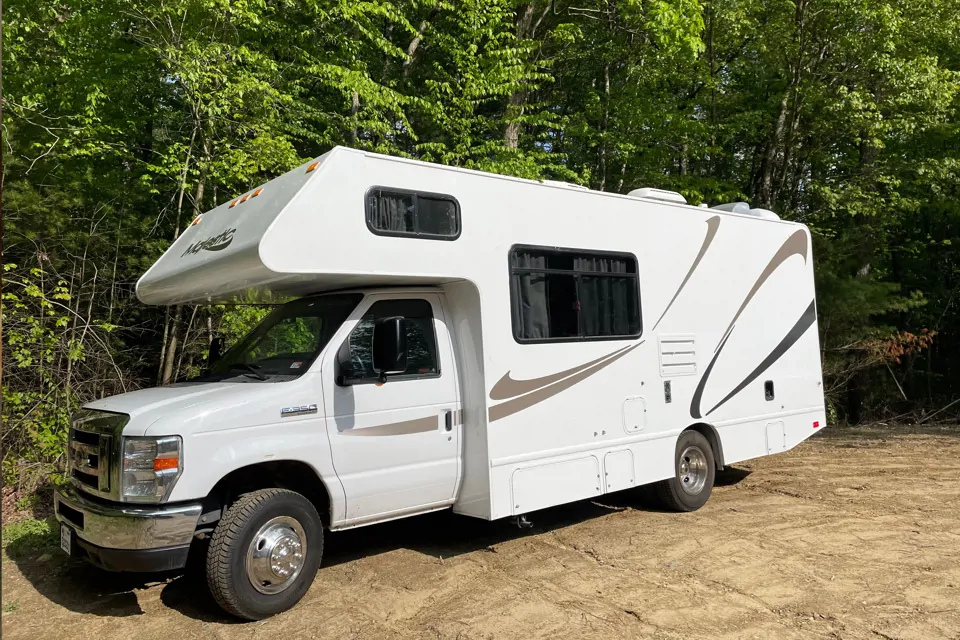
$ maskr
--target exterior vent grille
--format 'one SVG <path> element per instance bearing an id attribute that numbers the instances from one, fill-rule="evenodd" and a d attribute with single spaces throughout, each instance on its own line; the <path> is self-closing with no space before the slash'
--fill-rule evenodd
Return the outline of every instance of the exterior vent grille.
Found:
<path id="1" fill-rule="evenodd" d="M 696 374 L 697 370 L 695 335 L 661 335 L 658 340 L 661 371 L 661 377 L 666 378 L 677 376 Z"/>

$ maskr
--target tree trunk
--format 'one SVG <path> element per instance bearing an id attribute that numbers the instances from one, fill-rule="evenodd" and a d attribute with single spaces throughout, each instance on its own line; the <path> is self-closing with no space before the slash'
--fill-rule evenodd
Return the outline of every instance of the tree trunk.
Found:
<path id="1" fill-rule="evenodd" d="M 766 144 L 760 168 L 761 174 L 759 178 L 755 200 L 756 207 L 769 208 L 773 206 L 773 178 L 777 156 L 780 148 L 784 133 L 789 105 L 790 92 L 789 87 L 784 93 L 780 103 L 779 113 L 769 139 Z"/>
<path id="2" fill-rule="evenodd" d="M 598 167 L 599 183 L 598 190 L 604 191 L 606 186 L 607 172 L 607 154 L 606 139 L 609 120 L 610 84 L 610 64 L 608 61 L 604 67 L 604 78 L 603 76 L 605 102 L 603 118 L 602 118 L 600 134 L 601 136 L 598 163 Z"/>
<path id="3" fill-rule="evenodd" d="M 515 149 L 518 147 L 521 128 L 521 124 L 518 119 L 523 113 L 528 94 L 526 90 L 521 89 L 511 93 L 508 103 L 507 112 L 507 118 L 508 120 L 504 135 L 505 146 L 510 149 Z"/>
<path id="4" fill-rule="evenodd" d="M 169 342 L 166 350 L 161 379 L 161 384 L 165 385 L 170 383 L 172 379 L 178 340 L 178 331 L 181 318 L 182 309 L 182 305 L 176 305 L 174 309 L 169 335 Z"/>
<path id="5" fill-rule="evenodd" d="M 435 7 L 426 19 L 422 21 L 417 34 L 407 47 L 407 58 L 404 62 L 402 68 L 402 74 L 404 78 L 408 77 L 414 61 L 416 53 L 422 41 L 425 32 L 429 26 L 429 21 L 437 11 Z"/>
<path id="6" fill-rule="evenodd" d="M 355 144 L 358 138 L 358 129 L 356 121 L 356 117 L 359 111 L 360 104 L 358 90 L 352 90 L 351 115 L 353 122 L 353 126 L 351 130 L 350 139 L 351 144 Z"/>
<path id="7" fill-rule="evenodd" d="M 528 98 L 528 91 L 524 88 L 519 88 L 511 93 L 507 104 L 506 115 L 507 123 L 504 134 L 505 146 L 510 149 L 517 149 L 521 128 L 519 117 L 523 115 L 523 108 Z M 518 8 L 515 26 L 515 31 L 518 41 L 532 36 L 531 31 L 533 24 L 536 6 L 536 2 L 529 2 Z"/>

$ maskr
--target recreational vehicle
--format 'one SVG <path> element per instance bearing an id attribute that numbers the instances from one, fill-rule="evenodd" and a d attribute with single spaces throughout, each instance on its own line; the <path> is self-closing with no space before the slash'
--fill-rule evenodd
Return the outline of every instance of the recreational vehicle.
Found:
<path id="1" fill-rule="evenodd" d="M 211 591 L 224 610 L 246 619 L 261 619 L 294 606 L 306 592 L 320 565 L 325 533 L 443 509 L 479 519 L 525 518 L 537 510 L 654 483 L 666 506 L 681 512 L 700 508 L 710 496 L 716 472 L 725 465 L 788 450 L 825 426 L 810 235 L 806 227 L 740 203 L 710 208 L 691 206 L 677 193 L 644 188 L 619 196 L 567 184 L 525 180 L 338 148 L 197 217 L 137 284 L 137 296 L 148 305 L 279 302 L 250 334 L 212 355 L 207 374 L 192 380 L 89 402 L 70 422 L 69 483 L 55 496 L 62 548 L 111 571 L 176 570 L 201 553 Z"/>

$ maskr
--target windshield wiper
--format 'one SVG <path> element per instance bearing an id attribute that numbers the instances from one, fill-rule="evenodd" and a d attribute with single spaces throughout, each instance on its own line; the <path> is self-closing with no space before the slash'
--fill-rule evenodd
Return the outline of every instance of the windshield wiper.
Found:
<path id="1" fill-rule="evenodd" d="M 243 375 L 250 375 L 262 381 L 265 381 L 269 378 L 258 371 L 258 366 L 245 363 L 234 363 L 228 365 L 228 370 L 244 370 L 248 372 Z"/>

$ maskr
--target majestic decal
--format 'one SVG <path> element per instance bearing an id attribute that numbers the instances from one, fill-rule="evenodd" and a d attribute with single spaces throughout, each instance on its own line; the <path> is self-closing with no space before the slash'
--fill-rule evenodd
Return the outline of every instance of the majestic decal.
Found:
<path id="1" fill-rule="evenodd" d="M 617 350 L 608 355 L 575 368 L 538 379 L 545 382 L 540 387 L 533 391 L 491 407 L 489 411 L 489 420 L 492 422 L 516 413 L 550 398 L 590 377 L 626 355 L 641 345 L 642 341 L 634 345 Z M 497 386 L 501 386 L 500 394 L 505 393 L 501 384 L 506 380 L 514 382 L 507 373 L 495 386 L 491 393 L 491 399 Z M 537 381 L 519 381 L 520 385 L 529 384 Z M 573 370 L 577 373 L 568 376 Z"/>
<path id="2" fill-rule="evenodd" d="M 815 323 L 816 317 L 815 301 L 812 301 L 791 329 L 781 341 L 753 371 L 749 374 L 729 393 L 705 414 L 708 415 L 724 404 L 758 377 L 771 366 Z M 715 364 L 722 351 L 730 335 L 729 331 L 719 345 L 711 361 L 697 387 L 691 402 L 690 411 L 692 417 L 699 420 L 702 416 L 701 405 L 702 394 Z"/>
<path id="3" fill-rule="evenodd" d="M 220 251 L 228 247 L 232 241 L 237 228 L 228 228 L 217 235 L 206 238 L 188 246 L 181 256 L 192 255 L 198 253 L 202 250 L 211 251 Z"/>
<path id="4" fill-rule="evenodd" d="M 709 248 L 718 230 L 721 220 L 720 216 L 714 216 L 706 221 L 707 225 L 707 231 L 699 252 L 679 287 L 655 324 L 654 331 L 680 294 L 698 266 Z"/>

